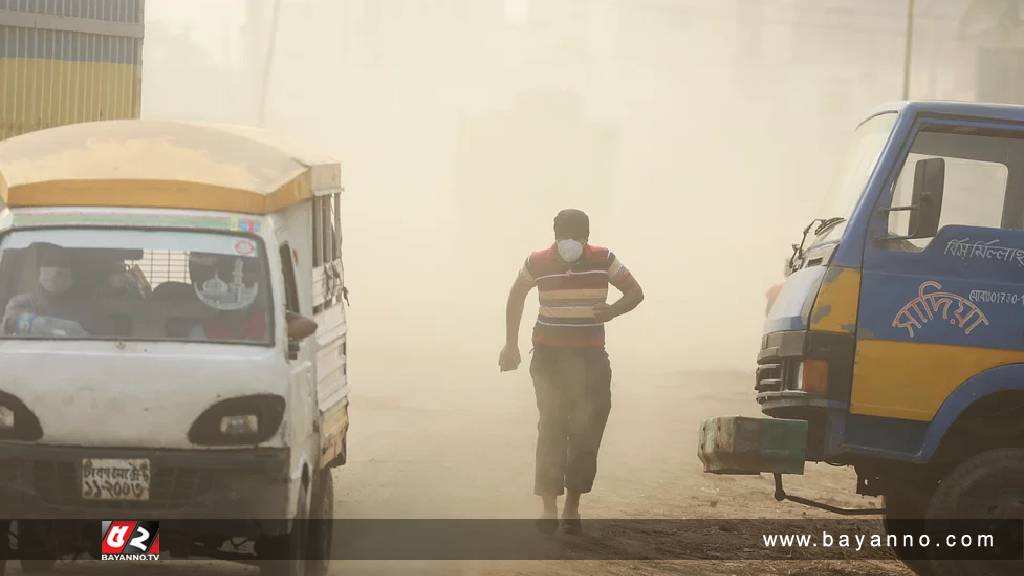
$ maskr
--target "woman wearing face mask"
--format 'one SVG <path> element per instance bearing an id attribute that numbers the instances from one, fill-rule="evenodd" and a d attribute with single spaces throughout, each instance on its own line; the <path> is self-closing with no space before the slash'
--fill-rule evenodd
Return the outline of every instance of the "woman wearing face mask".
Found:
<path id="1" fill-rule="evenodd" d="M 32 291 L 11 298 L 5 308 L 3 319 L 0 323 L 5 334 L 67 336 L 81 336 L 87 333 L 82 327 L 82 321 L 88 307 L 79 299 L 75 297 L 73 290 L 75 281 L 72 269 L 72 256 L 68 250 L 55 245 L 41 245 L 37 247 L 39 253 L 38 284 Z"/>
<path id="2" fill-rule="evenodd" d="M 590 492 L 596 473 L 597 455 L 610 409 L 610 365 L 605 348 L 605 323 L 637 306 L 644 298 L 642 289 L 626 268 L 607 248 L 589 244 L 589 218 L 580 210 L 562 210 L 554 220 L 555 242 L 545 250 L 535 252 L 528 257 L 508 296 L 506 342 L 498 361 L 501 371 L 515 370 L 521 361 L 518 345 L 518 332 L 526 296 L 532 287 L 538 287 L 540 302 L 539 316 L 533 331 L 533 355 L 530 366 L 539 410 L 538 440 L 536 458 L 535 493 L 542 498 L 543 511 L 539 526 L 546 531 L 553 531 L 558 525 L 557 498 L 565 492 L 566 498 L 562 514 L 565 530 L 576 533 L 580 528 L 579 500 L 582 494 Z M 623 292 L 623 297 L 609 306 L 606 302 L 609 283 Z"/>

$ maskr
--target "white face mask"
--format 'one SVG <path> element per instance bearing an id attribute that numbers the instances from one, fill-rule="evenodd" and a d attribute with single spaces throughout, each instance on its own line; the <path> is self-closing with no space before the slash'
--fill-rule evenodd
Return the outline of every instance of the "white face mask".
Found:
<path id="1" fill-rule="evenodd" d="M 576 262 L 582 255 L 584 246 L 580 241 L 570 239 L 557 240 L 557 250 L 562 260 L 568 263 Z"/>
<path id="2" fill-rule="evenodd" d="M 71 287 L 73 280 L 71 270 L 65 267 L 43 266 L 39 268 L 39 283 L 46 291 L 55 294 L 60 294 L 65 292 Z"/>

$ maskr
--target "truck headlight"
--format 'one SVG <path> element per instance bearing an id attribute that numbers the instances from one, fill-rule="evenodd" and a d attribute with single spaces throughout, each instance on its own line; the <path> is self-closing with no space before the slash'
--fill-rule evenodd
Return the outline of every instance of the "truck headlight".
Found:
<path id="1" fill-rule="evenodd" d="M 223 416 L 220 421 L 220 432 L 228 436 L 247 435 L 257 434 L 259 430 L 259 418 L 254 414 L 247 414 L 245 415 L 233 415 Z"/>
<path id="2" fill-rule="evenodd" d="M 188 433 L 189 440 L 195 444 L 207 446 L 221 446 L 258 444 L 271 438 L 279 429 L 283 420 L 285 405 L 284 397 L 272 394 L 258 394 L 224 399 L 214 404 L 207 409 L 196 419 Z"/>
<path id="3" fill-rule="evenodd" d="M 0 430 L 9 431 L 14 429 L 15 423 L 15 414 L 13 410 L 5 406 L 0 406 Z"/>
<path id="4" fill-rule="evenodd" d="M 0 391 L 0 440 L 38 440 L 43 434 L 38 417 L 18 398 L 8 393 Z"/>

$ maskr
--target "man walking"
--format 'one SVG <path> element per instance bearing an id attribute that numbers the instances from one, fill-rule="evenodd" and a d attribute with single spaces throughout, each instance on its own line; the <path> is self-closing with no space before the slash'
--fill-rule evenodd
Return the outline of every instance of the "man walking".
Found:
<path id="1" fill-rule="evenodd" d="M 526 297 L 531 287 L 538 287 L 540 309 L 532 340 L 534 348 L 530 366 L 539 413 L 535 484 L 535 493 L 542 498 L 543 512 L 541 526 L 552 530 L 557 527 L 557 498 L 566 493 L 562 517 L 566 530 L 576 532 L 580 527 L 579 501 L 582 494 L 590 492 L 596 473 L 597 455 L 610 409 L 610 364 L 605 348 L 605 323 L 637 306 L 644 298 L 642 289 L 626 268 L 607 248 L 589 244 L 589 217 L 582 211 L 569 209 L 559 212 L 554 221 L 555 242 L 546 249 L 532 253 L 527 259 L 509 294 L 506 312 L 506 343 L 500 354 L 499 365 L 502 371 L 516 370 L 522 360 L 518 346 L 519 327 Z M 623 296 L 610 306 L 606 303 L 609 283 L 623 292 Z"/>

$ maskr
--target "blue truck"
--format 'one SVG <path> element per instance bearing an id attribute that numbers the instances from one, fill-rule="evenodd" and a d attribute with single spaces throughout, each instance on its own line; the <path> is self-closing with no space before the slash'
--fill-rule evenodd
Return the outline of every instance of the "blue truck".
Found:
<path id="1" fill-rule="evenodd" d="M 808 226 L 789 263 L 787 279 L 768 311 L 756 364 L 755 396 L 766 418 L 716 417 L 702 423 L 698 452 L 707 472 L 723 474 L 774 473 L 777 496 L 842 513 L 858 513 L 786 494 L 782 484 L 783 474 L 802 474 L 807 460 L 855 467 L 857 494 L 884 497 L 884 509 L 860 511 L 881 513 L 889 526 L 897 519 L 1024 518 L 1024 106 L 944 102 L 899 102 L 877 108 L 858 126 L 829 196 L 829 211 Z M 907 563 L 920 574 L 942 574 L 946 563 L 906 557 Z M 958 566 L 959 573 L 991 574 L 984 565 L 969 563 Z"/>

